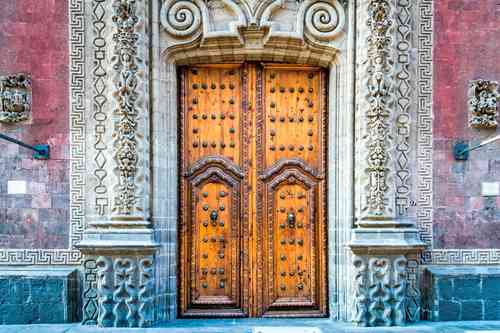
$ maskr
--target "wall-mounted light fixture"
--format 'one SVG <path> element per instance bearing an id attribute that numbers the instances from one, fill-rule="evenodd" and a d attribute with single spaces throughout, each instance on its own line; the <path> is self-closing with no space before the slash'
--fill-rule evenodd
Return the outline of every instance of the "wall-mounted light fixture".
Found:
<path id="1" fill-rule="evenodd" d="M 453 149 L 454 156 L 456 160 L 462 160 L 460 161 L 468 160 L 469 156 L 469 152 L 475 150 L 493 142 L 500 140 L 500 135 L 498 135 L 484 141 L 477 145 L 469 148 L 469 144 L 465 141 L 461 140 L 456 142 Z"/>
<path id="2" fill-rule="evenodd" d="M 29 145 L 25 143 L 13 138 L 0 133 L 0 139 L 3 139 L 12 143 L 14 143 L 28 149 L 30 149 L 34 151 L 33 158 L 36 159 L 41 160 L 45 160 L 49 159 L 50 155 L 50 149 L 48 144 L 38 144 L 34 146 Z"/>

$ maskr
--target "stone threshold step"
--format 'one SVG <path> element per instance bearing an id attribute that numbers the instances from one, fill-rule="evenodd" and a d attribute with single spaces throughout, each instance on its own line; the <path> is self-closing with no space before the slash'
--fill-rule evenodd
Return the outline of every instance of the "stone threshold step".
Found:
<path id="1" fill-rule="evenodd" d="M 371 328 L 354 327 L 349 323 L 339 322 L 326 319 L 317 320 L 299 319 L 254 319 L 220 320 L 215 319 L 199 320 L 178 320 L 162 323 L 153 328 L 98 328 L 94 326 L 83 326 L 79 324 L 65 324 L 55 325 L 44 324 L 34 325 L 8 325 L 0 326 L 0 333 L 119 333 L 195 333 L 337 333 L 386 333 L 492 333 L 500 333 L 500 321 L 452 322 L 422 322 L 404 327 L 387 327 Z"/>

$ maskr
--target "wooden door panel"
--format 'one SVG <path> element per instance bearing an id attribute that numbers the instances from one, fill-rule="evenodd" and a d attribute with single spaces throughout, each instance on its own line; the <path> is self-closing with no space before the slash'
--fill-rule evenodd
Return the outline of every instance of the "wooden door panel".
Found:
<path id="1" fill-rule="evenodd" d="M 221 169 L 210 164 L 208 168 L 191 179 L 188 192 L 192 193 L 191 200 L 191 224 L 188 233 L 189 237 L 191 260 L 191 297 L 190 304 L 195 305 L 216 306 L 220 305 L 236 307 L 240 306 L 240 277 L 239 264 L 240 236 L 239 227 L 241 223 L 240 218 L 241 214 L 239 200 L 241 189 L 241 182 Z"/>
<path id="2" fill-rule="evenodd" d="M 315 67 L 246 63 L 234 64 L 204 65 L 181 69 L 181 118 L 180 125 L 181 157 L 180 206 L 179 311 L 181 316 L 218 317 L 247 316 L 264 316 L 301 317 L 326 315 L 326 177 L 326 77 L 324 71 Z"/>
<path id="3" fill-rule="evenodd" d="M 258 197 L 262 198 L 262 209 L 259 217 L 262 227 L 263 246 L 262 247 L 263 272 L 261 316 L 326 316 L 325 249 L 325 153 L 326 110 L 325 103 L 325 75 L 319 68 L 270 65 L 264 67 L 262 75 L 262 98 L 259 118 L 261 124 L 258 147 L 261 147 L 259 168 L 260 182 Z"/>
<path id="4" fill-rule="evenodd" d="M 241 255 L 244 236 L 244 213 L 242 209 L 246 201 L 245 176 L 242 166 L 243 155 L 246 149 L 243 145 L 243 120 L 245 116 L 242 110 L 242 65 L 214 65 L 185 69 L 181 70 L 181 94 L 182 98 L 181 131 L 182 148 L 181 156 L 180 253 L 180 315 L 185 316 L 245 316 L 248 312 L 248 300 L 245 278 L 247 273 L 242 264 Z"/>
<path id="5" fill-rule="evenodd" d="M 223 156 L 240 165 L 242 154 L 242 134 L 241 129 L 243 113 L 241 112 L 242 106 L 242 84 L 243 76 L 241 65 L 220 65 L 218 66 L 201 66 L 185 71 L 185 75 L 183 87 L 184 91 L 183 107 L 186 111 L 184 115 L 185 134 L 184 143 L 184 157 L 189 165 L 206 156 Z"/>
<path id="6" fill-rule="evenodd" d="M 302 160 L 310 167 L 317 169 L 322 168 L 324 146 L 323 135 L 325 122 L 323 118 L 324 101 L 321 97 L 324 93 L 324 78 L 322 78 L 322 71 L 318 68 L 279 66 L 266 66 L 263 73 L 263 99 L 262 103 L 264 116 L 263 123 L 264 139 L 264 168 L 272 167 L 278 160 L 294 158 Z"/>

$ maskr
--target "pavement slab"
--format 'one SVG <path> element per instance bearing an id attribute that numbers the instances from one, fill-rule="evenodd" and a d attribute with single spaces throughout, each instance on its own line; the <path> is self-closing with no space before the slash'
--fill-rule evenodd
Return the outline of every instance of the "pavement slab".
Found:
<path id="1" fill-rule="evenodd" d="M 196 333 L 337 333 L 444 333 L 500 333 L 500 321 L 450 322 L 429 322 L 423 321 L 416 324 L 403 327 L 385 327 L 371 328 L 355 327 L 349 323 L 334 321 L 327 319 L 239 319 L 218 319 L 190 320 L 178 320 L 160 323 L 157 327 L 149 328 L 98 328 L 94 326 L 83 326 L 79 324 L 59 324 L 19 325 L 8 325 L 0 326 L 0 333 L 119 333 Z"/>

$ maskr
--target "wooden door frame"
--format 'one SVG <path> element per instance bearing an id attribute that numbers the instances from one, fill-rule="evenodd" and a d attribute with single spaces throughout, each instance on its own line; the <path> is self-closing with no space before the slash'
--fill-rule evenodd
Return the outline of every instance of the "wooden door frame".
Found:
<path id="1" fill-rule="evenodd" d="M 242 66 L 243 73 L 242 82 L 242 92 L 243 110 L 248 109 L 250 116 L 246 115 L 241 123 L 253 132 L 247 138 L 252 138 L 248 151 L 243 151 L 240 163 L 243 167 L 243 172 L 248 175 L 247 165 L 253 157 L 258 158 L 251 163 L 257 163 L 262 157 L 263 152 L 257 147 L 261 144 L 257 127 L 262 126 L 262 97 L 258 95 L 262 92 L 263 86 L 262 77 L 265 67 L 271 67 L 284 69 L 291 68 L 315 69 L 321 73 L 323 86 L 321 90 L 322 112 L 324 117 L 323 130 L 323 141 L 324 149 L 321 159 L 324 169 L 324 176 L 327 180 L 328 166 L 328 144 L 329 140 L 328 119 L 328 89 L 329 85 L 327 71 L 323 68 L 315 66 L 296 64 L 249 62 L 227 62 L 212 64 L 199 64 L 180 67 L 178 71 L 179 90 L 178 88 L 179 116 L 178 145 L 180 160 L 179 166 L 180 171 L 184 169 L 183 165 L 183 127 L 186 108 L 183 103 L 186 96 L 186 88 L 184 84 L 183 74 L 189 67 L 219 67 L 224 68 L 238 64 Z M 243 289 L 241 305 L 243 312 L 230 310 L 217 313 L 202 312 L 182 313 L 186 309 L 187 301 L 186 289 L 183 285 L 187 278 L 182 268 L 178 270 L 178 289 L 180 293 L 178 300 L 179 316 L 214 317 L 257 317 L 265 315 L 262 308 L 263 290 L 262 263 L 262 248 L 260 239 L 264 233 L 263 226 L 250 225 L 249 220 L 258 223 L 259 218 L 255 209 L 262 205 L 258 202 L 249 203 L 249 198 L 254 198 L 258 196 L 250 196 L 246 189 L 249 181 L 246 177 L 243 181 L 243 189 L 242 216 L 242 226 L 240 232 L 241 238 L 241 249 L 244 254 L 240 260 L 242 266 L 241 285 Z M 328 201 L 328 187 L 326 183 L 323 187 L 323 216 L 320 225 L 322 230 L 318 230 L 320 241 L 322 245 L 320 259 L 317 264 L 319 268 L 320 290 L 320 309 L 316 312 L 298 313 L 293 317 L 312 317 L 323 316 L 328 310 L 328 260 L 328 210 L 326 206 Z M 183 175 L 179 172 L 179 188 L 178 195 L 181 199 L 178 204 L 179 224 L 177 236 L 179 257 L 177 265 L 182 267 L 180 260 L 185 256 L 186 251 L 182 239 L 182 233 L 185 228 L 183 220 L 183 193 L 184 189 L 182 179 Z M 257 191 L 257 169 L 252 176 L 253 181 L 250 187 Z M 280 313 L 270 313 L 264 316 L 275 317 L 291 317 Z M 250 218 L 248 214 L 255 214 Z M 248 279 L 251 284 L 246 284 Z M 245 135 L 241 133 L 243 140 Z M 252 208 L 249 212 L 248 206 Z M 249 293 L 248 288 L 253 291 Z"/>

